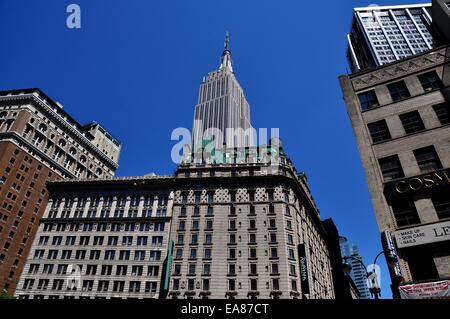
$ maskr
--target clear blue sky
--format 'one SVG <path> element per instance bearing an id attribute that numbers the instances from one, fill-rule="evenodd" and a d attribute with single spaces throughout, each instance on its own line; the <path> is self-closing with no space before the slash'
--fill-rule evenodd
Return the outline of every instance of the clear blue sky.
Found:
<path id="1" fill-rule="evenodd" d="M 359 246 L 366 263 L 370 264 L 381 248 L 377 226 L 353 134 L 343 101 L 337 77 L 346 72 L 346 34 L 349 30 L 353 7 L 369 5 L 371 1 L 329 0 L 318 1 L 208 0 L 185 1 L 111 0 L 0 0 L 0 35 L 2 42 L 0 53 L 0 90 L 37 87 L 64 105 L 66 111 L 80 122 L 98 121 L 123 143 L 118 175 L 140 175 L 150 172 L 169 174 L 176 169 L 170 158 L 172 130 L 177 127 L 191 128 L 199 85 L 203 76 L 218 67 L 225 31 L 229 30 L 235 71 L 251 106 L 253 127 L 278 127 L 286 150 L 299 171 L 306 171 L 311 189 L 324 218 L 333 217 L 341 233 Z M 82 29 L 70 31 L 66 26 L 66 6 L 74 2 L 81 6 Z M 382 296 L 390 299 L 389 276 L 382 258 Z M 415 0 L 377 0 L 379 5 L 410 3 Z"/>

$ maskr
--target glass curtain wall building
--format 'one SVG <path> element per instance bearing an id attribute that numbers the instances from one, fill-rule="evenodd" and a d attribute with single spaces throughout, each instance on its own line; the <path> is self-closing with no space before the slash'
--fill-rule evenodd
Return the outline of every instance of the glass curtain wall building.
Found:
<path id="1" fill-rule="evenodd" d="M 351 30 L 348 36 L 348 47 L 347 58 L 352 73 L 362 70 L 379 66 L 409 57 L 434 48 L 434 39 L 431 30 L 432 17 L 431 16 L 431 4 L 418 4 L 414 5 L 392 6 L 372 6 L 354 9 Z"/>

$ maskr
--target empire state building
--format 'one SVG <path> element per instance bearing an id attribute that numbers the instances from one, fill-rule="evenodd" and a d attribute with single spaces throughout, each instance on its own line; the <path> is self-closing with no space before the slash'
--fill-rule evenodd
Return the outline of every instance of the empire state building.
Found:
<path id="1" fill-rule="evenodd" d="M 249 106 L 242 89 L 234 74 L 233 70 L 231 54 L 229 47 L 229 37 L 227 32 L 219 69 L 209 73 L 204 79 L 200 87 L 199 92 L 198 103 L 195 108 L 193 128 L 193 134 L 194 150 L 205 146 L 205 143 L 215 147 L 215 149 L 220 149 L 234 147 L 249 147 L 254 146 L 253 138 L 254 140 L 253 130 L 250 120 L 250 111 Z"/>

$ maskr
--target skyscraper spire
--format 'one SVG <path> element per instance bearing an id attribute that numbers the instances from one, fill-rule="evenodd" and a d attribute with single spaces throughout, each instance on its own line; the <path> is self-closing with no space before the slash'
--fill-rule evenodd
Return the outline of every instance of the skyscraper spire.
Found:
<path id="1" fill-rule="evenodd" d="M 221 61 L 220 69 L 228 68 L 233 73 L 231 56 L 231 52 L 229 49 L 229 34 L 227 30 L 225 38 L 224 50 L 222 54 Z"/>
<path id="2" fill-rule="evenodd" d="M 224 44 L 225 51 L 228 51 L 229 49 L 229 35 L 228 31 L 226 31 L 225 46 Z"/>

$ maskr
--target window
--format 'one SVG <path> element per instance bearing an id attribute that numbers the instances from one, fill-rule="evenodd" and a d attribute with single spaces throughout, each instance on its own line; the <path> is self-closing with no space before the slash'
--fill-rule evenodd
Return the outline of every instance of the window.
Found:
<path id="1" fill-rule="evenodd" d="M 178 279 L 174 279 L 173 282 L 173 290 L 179 290 L 180 284 L 180 280 Z"/>
<path id="2" fill-rule="evenodd" d="M 406 134 L 412 134 L 421 131 L 425 129 L 423 122 L 418 111 L 414 111 L 412 112 L 406 113 L 399 116 Z"/>
<path id="3" fill-rule="evenodd" d="M 436 73 L 437 72 L 433 71 L 418 76 L 420 82 L 421 82 L 423 89 L 427 92 L 439 89 L 443 86 L 440 79 Z"/>
<path id="4" fill-rule="evenodd" d="M 440 103 L 442 104 L 434 105 L 433 108 L 434 110 L 442 126 L 450 123 L 450 103 Z"/>
<path id="5" fill-rule="evenodd" d="M 376 143 L 391 139 L 391 136 L 385 120 L 381 120 L 376 122 L 370 123 L 369 122 L 368 127 L 371 137 L 373 143 Z"/>
<path id="6" fill-rule="evenodd" d="M 210 280 L 208 279 L 203 279 L 202 281 L 203 291 L 209 291 L 210 287 Z"/>
<path id="7" fill-rule="evenodd" d="M 410 94 L 406 85 L 404 81 L 401 81 L 393 83 L 387 85 L 387 87 L 390 93 L 393 102 L 396 102 L 404 99 L 410 97 Z"/>
<path id="8" fill-rule="evenodd" d="M 236 273 L 236 265 L 234 264 L 229 264 L 228 267 L 228 275 L 235 275 Z"/>
<path id="9" fill-rule="evenodd" d="M 175 264 L 174 267 L 174 272 L 173 270 L 174 275 L 179 275 L 181 272 L 181 264 Z"/>
<path id="10" fill-rule="evenodd" d="M 212 234 L 210 233 L 206 233 L 205 236 L 205 244 L 212 244 Z"/>
<path id="11" fill-rule="evenodd" d="M 122 292 L 124 291 L 125 281 L 114 281 L 113 284 L 113 292 Z"/>
<path id="12" fill-rule="evenodd" d="M 450 218 L 450 199 L 447 193 L 442 192 L 440 193 L 434 194 L 431 198 L 432 201 L 437 214 L 439 219 L 443 219 Z"/>
<path id="13" fill-rule="evenodd" d="M 109 281 L 105 280 L 99 280 L 98 282 L 98 286 L 97 291 L 103 292 L 107 292 L 108 290 L 109 285 Z"/>
<path id="14" fill-rule="evenodd" d="M 404 200 L 393 203 L 392 207 L 396 221 L 398 227 L 419 224 L 420 220 L 416 209 L 413 200 Z"/>
<path id="15" fill-rule="evenodd" d="M 258 287 L 257 283 L 257 279 L 251 279 L 250 282 L 250 290 L 253 291 L 257 291 Z"/>
<path id="16" fill-rule="evenodd" d="M 271 274 L 279 274 L 278 265 L 279 264 L 274 263 L 272 264 L 271 265 Z"/>
<path id="17" fill-rule="evenodd" d="M 155 266 L 151 265 L 153 266 L 148 266 L 148 268 L 147 275 L 150 276 L 158 276 L 159 272 L 159 266 Z"/>
<path id="18" fill-rule="evenodd" d="M 425 173 L 437 170 L 442 168 L 442 166 L 433 146 L 429 146 L 431 147 L 427 147 L 415 150 L 413 152 L 416 158 L 419 167 L 422 173 Z"/>
<path id="19" fill-rule="evenodd" d="M 252 275 L 256 275 L 257 273 L 257 264 L 252 264 L 254 263 L 250 264 L 249 270 L 249 274 Z"/>
<path id="20" fill-rule="evenodd" d="M 152 245 L 154 246 L 158 246 L 158 247 L 162 246 L 163 242 L 163 236 L 153 236 L 152 239 Z"/>
<path id="21" fill-rule="evenodd" d="M 150 261 L 159 261 L 161 258 L 161 251 L 156 251 L 152 250 L 151 252 L 150 250 Z"/>
<path id="22" fill-rule="evenodd" d="M 189 265 L 188 270 L 188 274 L 192 275 L 195 274 L 196 270 L 196 265 L 192 263 L 190 264 Z"/>
<path id="23" fill-rule="evenodd" d="M 278 291 L 279 289 L 280 291 L 279 284 L 279 279 L 272 279 L 272 290 Z"/>
<path id="24" fill-rule="evenodd" d="M 211 259 L 212 252 L 211 248 L 205 248 L 204 253 L 204 259 Z"/>
<path id="25" fill-rule="evenodd" d="M 376 94 L 374 90 L 373 90 L 358 94 L 358 96 L 360 103 L 362 111 L 365 111 L 375 107 L 379 106 L 379 103 Z"/>
<path id="26" fill-rule="evenodd" d="M 393 155 L 395 156 L 386 157 L 386 158 L 379 159 L 379 163 L 382 174 L 385 182 L 387 182 L 395 179 L 404 177 L 404 175 L 399 159 L 397 155 Z"/>
<path id="27" fill-rule="evenodd" d="M 193 279 L 188 279 L 188 287 L 187 287 L 189 291 L 193 291 L 195 287 L 195 280 Z"/>
<path id="28" fill-rule="evenodd" d="M 228 290 L 231 291 L 235 291 L 236 289 L 236 280 L 234 279 L 229 279 L 228 282 Z"/>
<path id="29" fill-rule="evenodd" d="M 203 266 L 203 274 L 205 275 L 209 275 L 211 272 L 211 264 L 207 263 L 206 262 Z"/>
<path id="30" fill-rule="evenodd" d="M 146 282 L 145 285 L 145 292 L 156 293 L 157 291 L 157 282 Z"/>

